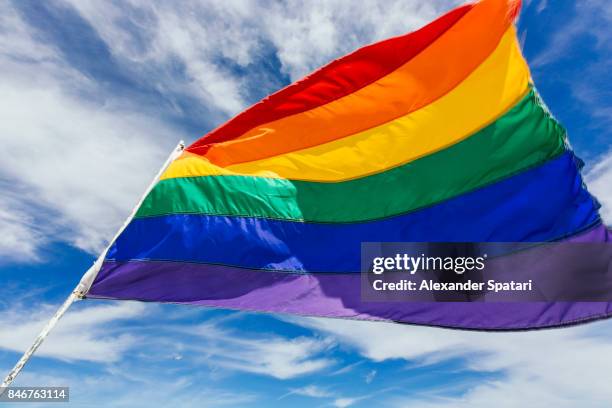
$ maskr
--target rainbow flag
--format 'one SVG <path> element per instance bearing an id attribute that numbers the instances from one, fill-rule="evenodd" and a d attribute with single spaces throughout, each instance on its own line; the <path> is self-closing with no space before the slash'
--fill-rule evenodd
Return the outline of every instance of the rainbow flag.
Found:
<path id="1" fill-rule="evenodd" d="M 192 144 L 167 168 L 132 220 L 111 247 L 86 297 L 181 303 L 224 308 L 480 329 L 521 329 L 562 325 L 612 315 L 611 302 L 365 302 L 360 298 L 361 243 L 368 242 L 609 242 L 609 232 L 599 218 L 597 201 L 588 193 L 580 174 L 581 162 L 572 153 L 564 130 L 538 96 L 518 43 L 514 23 L 520 7 L 520 0 L 486 0 L 456 8 L 417 31 L 361 48 L 266 98 Z M 547 267 L 580 272 L 574 261 L 562 257 L 547 259 Z"/>

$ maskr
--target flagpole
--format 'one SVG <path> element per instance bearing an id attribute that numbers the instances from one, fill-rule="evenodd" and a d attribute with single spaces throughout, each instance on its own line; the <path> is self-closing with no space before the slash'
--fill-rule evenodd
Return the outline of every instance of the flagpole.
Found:
<path id="1" fill-rule="evenodd" d="M 108 251 L 117 238 L 124 230 L 134 217 L 146 197 L 153 188 L 172 161 L 178 157 L 184 150 L 184 142 L 180 141 L 174 149 L 147 188 L 121 227 L 90 268 L 85 273 L 78 284 L 56 312 L 43 328 L 32 344 L 25 352 L 5 378 L 0 386 L 0 396 L 2 396 L 26 364 L 71 305 L 77 300 L 83 299 L 89 290 L 98 273 L 101 268 L 103 261 Z"/>

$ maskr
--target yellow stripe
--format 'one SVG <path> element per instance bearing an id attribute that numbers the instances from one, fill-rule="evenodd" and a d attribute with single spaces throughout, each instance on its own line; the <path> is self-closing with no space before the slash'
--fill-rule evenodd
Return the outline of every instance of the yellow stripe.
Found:
<path id="1" fill-rule="evenodd" d="M 443 149 L 464 139 L 489 124 L 508 110 L 527 93 L 530 77 L 529 70 L 517 43 L 515 30 L 512 26 L 504 35 L 497 48 L 476 70 L 454 89 L 436 101 L 416 111 L 377 127 L 325 144 L 265 159 L 237 164 L 222 168 L 212 164 L 202 156 L 188 154 L 171 164 L 162 177 L 167 178 L 230 174 L 237 174 L 310 181 L 330 182 L 347 180 L 381 172 Z"/>

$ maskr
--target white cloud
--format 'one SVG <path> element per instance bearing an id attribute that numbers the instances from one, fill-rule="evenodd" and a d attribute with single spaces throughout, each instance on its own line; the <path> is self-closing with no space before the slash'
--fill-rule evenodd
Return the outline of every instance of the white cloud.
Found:
<path id="1" fill-rule="evenodd" d="M 466 369 L 482 372 L 501 373 L 502 379 L 465 384 L 467 391 L 460 398 L 447 399 L 442 388 L 438 394 L 434 388 L 426 395 L 399 395 L 394 391 L 395 397 L 384 399 L 390 404 L 400 406 L 449 407 L 488 407 L 493 400 L 502 407 L 527 406 L 548 406 L 571 407 L 580 402 L 580 406 L 587 407 L 605 406 L 604 402 L 612 400 L 612 391 L 606 380 L 612 360 L 612 342 L 609 337 L 612 328 L 609 321 L 562 329 L 511 333 L 486 333 L 390 324 L 324 319 L 300 319 L 296 322 L 334 336 L 341 342 L 353 347 L 366 358 L 376 361 L 402 359 L 423 365 L 438 362 L 454 357 L 463 357 Z"/>
<path id="2" fill-rule="evenodd" d="M 2 57 L 11 56 L 23 58 L 34 59 L 39 62 L 56 57 L 56 53 L 52 46 L 40 43 L 34 39 L 32 33 L 13 8 L 6 3 L 0 4 L 0 9 L 3 13 L 0 13 L 0 48 Z"/>
<path id="3" fill-rule="evenodd" d="M 238 393 L 215 388 L 218 381 L 237 372 L 254 374 L 281 380 L 292 379 L 326 369 L 335 362 L 323 356 L 333 344 L 329 340 L 312 337 L 286 338 L 265 333 L 246 335 L 242 332 L 225 328 L 235 317 L 208 320 L 206 324 L 178 323 L 182 314 L 172 317 L 173 305 L 158 306 L 136 302 L 109 302 L 93 305 L 88 302 L 77 302 L 64 316 L 37 352 L 35 358 L 46 357 L 47 361 L 29 365 L 14 385 L 69 385 L 75 392 L 73 402 L 105 401 L 114 406 L 146 406 L 151 403 L 166 405 L 171 401 L 181 406 L 246 406 L 258 399 L 257 395 L 247 391 Z M 17 296 L 23 303 L 4 303 L 5 310 L 0 309 L 0 349 L 21 353 L 28 347 L 58 306 L 34 302 L 35 295 Z M 299 395 L 314 398 L 334 398 L 327 390 L 314 386 L 295 387 L 288 395 Z M 14 361 L 12 357 L 0 362 L 1 371 L 8 370 Z M 70 364 L 53 364 L 47 359 L 59 359 Z M 159 387 L 160 372 L 165 372 L 163 387 Z M 98 394 L 99 390 L 113 390 L 112 395 Z"/>
<path id="4" fill-rule="evenodd" d="M 9 262 L 18 262 L 22 260 L 35 261 L 39 259 L 37 252 L 38 247 L 46 240 L 34 220 L 35 219 L 22 208 L 23 200 L 16 197 L 5 189 L 3 194 L 0 198 L 0 230 L 2 233 L 0 236 L 0 263 Z"/>
<path id="5" fill-rule="evenodd" d="M 536 12 L 540 13 L 545 10 L 548 6 L 548 0 L 540 0 L 537 6 Z"/>
<path id="6" fill-rule="evenodd" d="M 146 75 L 154 78 L 159 91 L 163 92 L 170 89 L 179 89 L 183 94 L 196 97 L 202 104 L 218 108 L 227 115 L 235 113 L 245 106 L 246 102 L 240 91 L 240 84 L 236 77 L 223 67 L 215 59 L 222 56 L 247 66 L 256 50 L 256 36 L 249 24 L 240 24 L 251 19 L 252 7 L 248 2 L 226 2 L 216 1 L 204 3 L 190 1 L 178 3 L 159 2 L 130 2 L 119 5 L 93 1 L 67 0 L 70 4 L 92 25 L 119 63 L 140 75 Z M 181 78 L 172 67 L 178 62 L 185 70 L 186 78 Z"/>
<path id="7" fill-rule="evenodd" d="M 279 400 L 293 395 L 319 399 L 326 399 L 330 400 L 330 405 L 339 408 L 345 408 L 353 405 L 358 402 L 372 397 L 372 395 L 367 395 L 356 397 L 350 397 L 342 396 L 335 392 L 330 391 L 329 389 L 320 387 L 315 385 L 308 385 L 298 388 L 292 389 L 287 393 L 280 397 Z"/>
<path id="8" fill-rule="evenodd" d="M 590 118 L 587 124 L 573 129 L 570 138 L 579 137 L 597 146 L 603 145 L 603 149 L 598 147 L 595 154 L 612 147 L 609 142 L 612 110 L 611 104 L 612 92 L 609 86 L 609 74 L 612 64 L 609 56 L 612 52 L 612 32 L 609 28 L 612 23 L 612 11 L 608 0 L 586 0 L 572 5 L 572 10 L 563 14 L 560 24 L 552 24 L 553 28 L 547 40 L 539 39 L 536 48 L 544 44 L 542 51 L 529 61 L 536 77 L 541 76 L 543 81 L 549 81 L 551 86 L 568 86 L 575 101 L 575 111 L 584 111 Z M 558 72 L 557 76 L 551 76 L 550 72 Z"/>
<path id="9" fill-rule="evenodd" d="M 210 324 L 206 324 L 194 329 L 182 330 L 186 333 L 195 333 L 202 339 L 206 341 L 206 346 L 197 349 L 204 353 L 208 364 L 226 369 L 246 372 L 270 376 L 279 379 L 288 379 L 323 370 L 334 364 L 333 360 L 319 355 L 331 346 L 329 340 L 303 337 L 289 339 L 278 336 L 254 336 L 250 338 L 245 338 L 234 331 L 227 330 Z"/>
<path id="10" fill-rule="evenodd" d="M 361 397 L 352 398 L 350 397 L 340 397 L 342 398 L 338 398 L 333 401 L 333 406 L 339 408 L 346 408 L 351 406 L 365 398 Z"/>
<path id="11" fill-rule="evenodd" d="M 365 377 L 365 381 L 368 385 L 369 384 L 373 381 L 376 376 L 377 372 L 377 370 L 371 370 Z"/>
<path id="12" fill-rule="evenodd" d="M 586 173 L 585 178 L 590 192 L 595 195 L 602 205 L 600 213 L 605 223 L 612 226 L 612 151 L 602 156 L 602 157 L 598 163 L 596 164 Z"/>
<path id="13" fill-rule="evenodd" d="M 587 33 L 596 40 L 593 45 L 601 51 L 609 50 L 611 46 L 610 41 L 612 33 L 607 29 L 612 18 L 612 12 L 609 7 L 609 3 L 605 0 L 587 0 L 575 5 L 575 13 L 571 13 L 571 18 L 561 27 L 559 27 L 553 31 L 546 48 L 532 62 L 532 66 L 538 67 L 546 65 L 562 59 L 569 59 L 573 58 L 573 53 L 568 53 L 569 47 L 576 44 L 580 34 Z M 541 2 L 537 9 L 541 8 L 542 3 L 546 6 L 545 2 Z"/>
<path id="14" fill-rule="evenodd" d="M 314 398 L 328 398 L 335 395 L 328 390 L 315 385 L 307 385 L 302 387 L 292 389 L 286 394 L 278 398 L 281 399 L 291 395 L 296 395 L 309 397 Z"/>
<path id="15" fill-rule="evenodd" d="M 172 378 L 164 382 L 162 387 L 156 385 L 160 383 L 159 376 L 151 376 L 141 386 L 146 388 L 146 393 L 137 385 L 130 389 L 122 388 L 120 383 L 111 384 L 107 389 L 122 389 L 123 392 L 115 397 L 100 395 L 100 400 L 105 401 L 101 406 L 125 407 L 129 408 L 138 407 L 149 408 L 153 406 L 202 407 L 240 407 L 255 406 L 258 396 L 253 393 L 239 392 L 229 389 L 222 389 L 205 386 L 196 387 L 187 376 L 177 379 Z M 82 401 L 89 405 L 92 400 L 100 401 L 82 393 Z"/>
<path id="16" fill-rule="evenodd" d="M 122 103 L 102 93 L 95 82 L 67 65 L 52 46 L 40 42 L 12 8 L 3 3 L 2 18 L 9 21 L 0 31 L 0 43 L 14 44 L 0 51 L 0 93 L 3 97 L 0 101 L 0 179 L 3 184 L 3 208 L 0 218 L 3 228 L 0 253 L 5 261 L 11 250 L 17 251 L 12 259 L 26 262 L 43 258 L 35 252 L 46 243 L 53 241 L 66 241 L 88 251 L 97 252 L 117 228 L 179 136 L 172 127 L 142 113 L 126 110 Z M 85 95 L 97 95 L 95 100 Z"/>
<path id="17" fill-rule="evenodd" d="M 285 339 L 275 338 L 236 340 L 234 335 L 224 340 L 234 343 L 232 349 L 225 349 L 227 343 L 216 351 L 214 356 L 211 356 L 211 362 L 225 368 L 272 376 L 279 379 L 287 379 L 314 372 L 319 371 L 330 366 L 334 361 L 324 358 L 314 358 L 313 356 L 320 352 L 324 345 L 315 340 L 305 338 Z M 232 350 L 230 353 L 223 352 Z M 235 347 L 239 345 L 244 348 Z"/>
<path id="18" fill-rule="evenodd" d="M 67 0 L 91 23 L 111 47 L 114 55 L 133 64 L 160 64 L 177 57 L 184 65 L 202 100 L 215 103 L 223 103 L 223 109 L 232 114 L 245 103 L 235 78 L 227 78 L 227 74 L 214 60 L 220 55 L 243 67 L 248 66 L 265 46 L 273 46 L 285 72 L 294 80 L 336 57 L 370 42 L 410 31 L 422 25 L 461 2 L 460 0 L 445 0 L 434 2 L 422 2 L 417 0 L 359 1 L 342 0 L 302 2 L 293 0 L 281 2 L 274 2 L 254 0 L 226 1 L 217 0 L 208 2 L 187 1 L 179 4 L 160 1 L 146 2 L 131 1 L 130 6 L 121 8 L 93 1 Z M 213 100 L 223 94 L 223 101 Z M 138 27 L 138 34 L 134 33 L 133 27 Z"/>
<path id="19" fill-rule="evenodd" d="M 535 9 L 538 14 L 545 10 L 548 6 L 548 0 L 523 0 L 523 8 L 527 9 L 528 8 L 535 4 Z"/>
<path id="20" fill-rule="evenodd" d="M 65 236 L 58 238 L 90 251 L 98 251 L 111 236 L 133 205 L 164 158 L 163 145 L 171 146 L 161 140 L 170 138 L 172 132 L 154 119 L 116 112 L 106 106 L 90 106 L 69 96 L 60 88 L 49 85 L 45 90 L 33 89 L 27 83 L 0 80 L 0 92 L 3 96 L 0 106 L 0 141 L 3 146 L 0 164 L 0 170 L 4 178 L 25 189 L 38 206 L 57 214 L 58 218 L 45 223 L 61 226 Z M 22 211 L 27 211 L 27 203 L 23 202 Z"/>
<path id="21" fill-rule="evenodd" d="M 59 386 L 70 386 L 70 404 L 74 406 L 91 406 L 94 401 L 96 406 L 105 406 L 135 408 L 148 408 L 154 406 L 203 407 L 236 407 L 253 406 L 257 401 L 259 395 L 249 392 L 237 392 L 233 389 L 227 389 L 211 384 L 194 384 L 193 380 L 187 376 L 176 374 L 161 378 L 159 371 L 149 372 L 144 372 L 141 366 L 131 366 L 126 370 L 140 375 L 124 376 L 124 372 L 96 370 L 92 373 L 83 371 L 77 372 L 72 367 L 62 371 L 56 367 L 52 370 L 31 365 L 15 381 L 13 386 Z M 29 403 L 28 406 L 39 407 L 48 407 L 48 403 L 44 404 Z"/>
<path id="22" fill-rule="evenodd" d="M 144 313 L 145 309 L 142 304 L 125 302 L 111 305 L 100 305 L 89 307 L 73 307 L 62 319 L 37 352 L 38 356 L 50 357 L 68 361 L 80 360 L 93 362 L 110 363 L 119 360 L 124 353 L 135 344 L 136 340 L 135 336 L 118 331 L 114 324 L 123 320 L 141 317 Z M 19 305 L 12 304 L 11 309 L 0 311 L 0 348 L 22 353 L 26 350 L 55 311 L 56 306 L 38 304 L 33 307 L 25 308 Z"/>

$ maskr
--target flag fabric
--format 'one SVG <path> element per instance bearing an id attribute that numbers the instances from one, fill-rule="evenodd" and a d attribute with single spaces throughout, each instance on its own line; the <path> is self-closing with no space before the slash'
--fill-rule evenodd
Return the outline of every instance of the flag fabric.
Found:
<path id="1" fill-rule="evenodd" d="M 590 195 L 579 174 L 582 164 L 568 145 L 566 132 L 544 105 L 536 90 L 518 44 L 514 22 L 520 7 L 519 0 L 486 0 L 458 7 L 417 31 L 361 48 L 266 98 L 192 144 L 165 171 L 132 220 L 111 247 L 86 297 L 181 303 L 225 308 L 478 329 L 522 329 L 556 326 L 610 316 L 611 302 L 514 302 L 502 303 L 462 302 L 364 302 L 360 296 L 360 251 L 362 242 L 609 242 L 609 232 L 600 219 L 597 201 Z M 572 261 L 549 259 L 549 268 L 574 268 Z"/>

